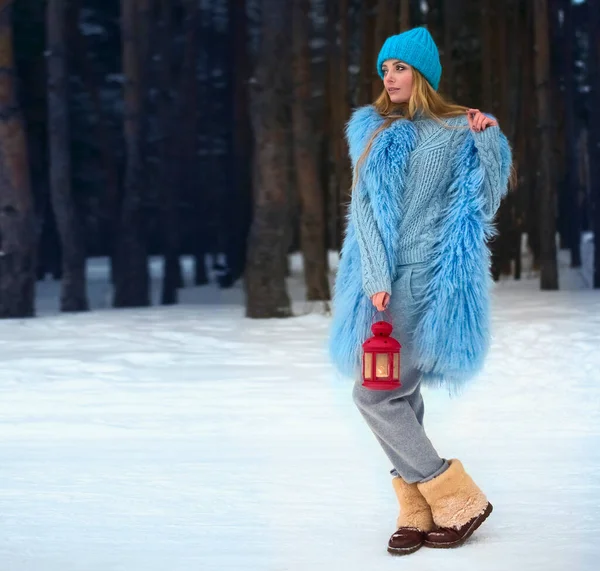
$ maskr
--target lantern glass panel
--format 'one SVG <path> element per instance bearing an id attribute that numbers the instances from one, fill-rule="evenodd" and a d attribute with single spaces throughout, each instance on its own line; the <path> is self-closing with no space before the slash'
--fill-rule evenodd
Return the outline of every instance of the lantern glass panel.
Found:
<path id="1" fill-rule="evenodd" d="M 368 380 L 372 380 L 372 357 L 373 357 L 372 353 L 365 353 L 364 358 L 364 378 Z"/>
<path id="2" fill-rule="evenodd" d="M 393 365 L 393 378 L 395 379 L 399 379 L 399 354 L 395 352 L 394 356 Z"/>
<path id="3" fill-rule="evenodd" d="M 376 356 L 376 378 L 389 378 L 389 355 L 386 353 L 378 353 Z"/>

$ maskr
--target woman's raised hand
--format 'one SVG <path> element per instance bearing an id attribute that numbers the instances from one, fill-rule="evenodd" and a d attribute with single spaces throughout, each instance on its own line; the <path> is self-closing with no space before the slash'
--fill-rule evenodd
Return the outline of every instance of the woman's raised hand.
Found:
<path id="1" fill-rule="evenodd" d="M 382 311 L 386 309 L 387 305 L 389 304 L 390 296 L 387 292 L 378 292 L 372 296 L 371 301 L 378 311 Z"/>
<path id="2" fill-rule="evenodd" d="M 467 115 L 468 123 L 471 130 L 475 132 L 479 132 L 484 130 L 488 127 L 493 126 L 498 126 L 498 122 L 488 117 L 479 110 L 477 109 L 467 109 Z"/>

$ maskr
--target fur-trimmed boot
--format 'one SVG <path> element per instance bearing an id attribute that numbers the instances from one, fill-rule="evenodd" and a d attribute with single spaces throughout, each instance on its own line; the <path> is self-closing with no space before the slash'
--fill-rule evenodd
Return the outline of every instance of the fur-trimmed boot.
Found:
<path id="1" fill-rule="evenodd" d="M 432 512 L 426 500 L 419 491 L 416 483 L 409 484 L 399 477 L 394 477 L 392 483 L 397 496 L 400 509 L 400 513 L 397 519 L 397 530 L 390 538 L 388 545 L 388 552 L 397 555 L 406 555 L 417 551 L 423 544 L 427 532 L 433 530 L 435 526 L 432 517 Z"/>
<path id="2" fill-rule="evenodd" d="M 492 511 L 492 506 L 479 488 L 465 471 L 461 462 L 456 459 L 449 460 L 450 467 L 440 475 L 427 482 L 417 484 L 420 491 L 423 495 L 431 508 L 434 522 L 438 528 L 426 534 L 423 545 L 436 548 L 449 548 L 461 546 L 487 518 Z"/>

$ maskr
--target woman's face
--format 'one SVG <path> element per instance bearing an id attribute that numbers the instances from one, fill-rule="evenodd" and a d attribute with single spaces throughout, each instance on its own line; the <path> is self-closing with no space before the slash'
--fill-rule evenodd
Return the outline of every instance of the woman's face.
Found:
<path id="1" fill-rule="evenodd" d="M 412 67 L 400 60 L 394 59 L 387 59 L 382 65 L 384 86 L 390 98 L 393 103 L 405 103 L 409 101 L 412 92 L 413 82 L 413 78 Z"/>

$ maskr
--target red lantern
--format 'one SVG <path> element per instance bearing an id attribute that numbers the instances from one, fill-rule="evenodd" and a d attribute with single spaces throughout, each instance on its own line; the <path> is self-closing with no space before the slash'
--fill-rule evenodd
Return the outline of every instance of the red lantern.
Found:
<path id="1" fill-rule="evenodd" d="M 362 371 L 364 387 L 375 390 L 391 390 L 401 387 L 400 378 L 400 353 L 401 345 L 396 339 L 390 336 L 393 330 L 392 324 L 385 321 L 379 321 L 370 326 L 374 335 L 363 343 Z"/>

